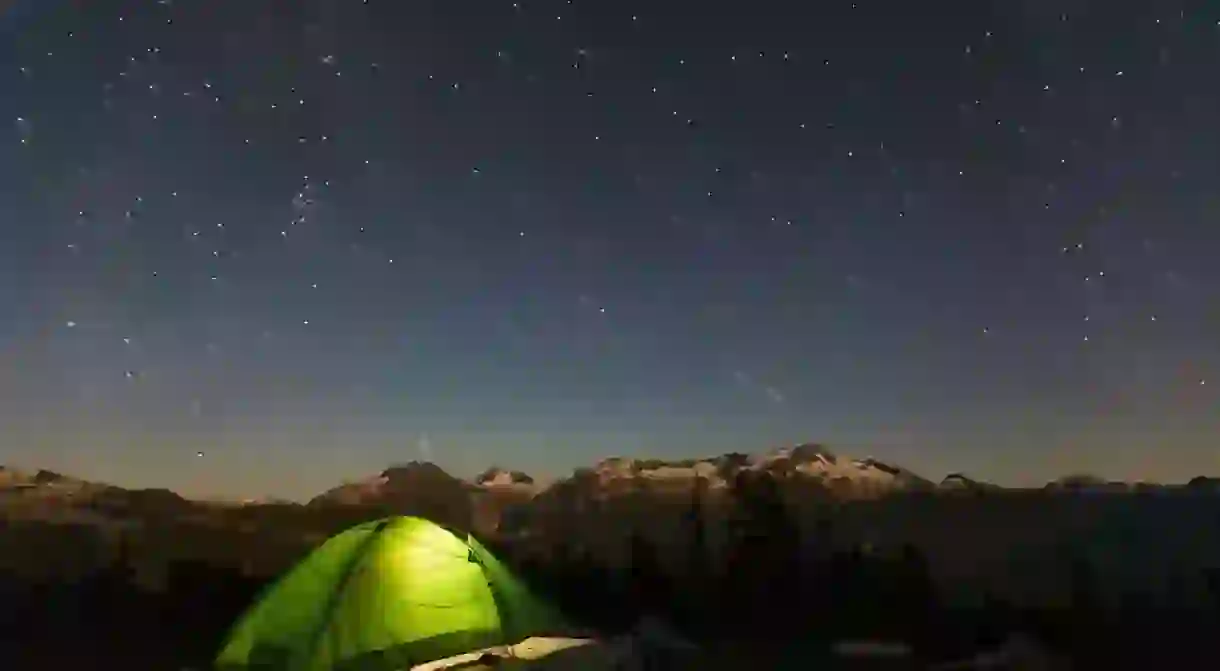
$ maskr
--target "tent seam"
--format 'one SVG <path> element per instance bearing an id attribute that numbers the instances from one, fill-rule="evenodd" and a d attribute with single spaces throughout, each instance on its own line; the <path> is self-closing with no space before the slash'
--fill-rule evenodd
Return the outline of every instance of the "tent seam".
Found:
<path id="1" fill-rule="evenodd" d="M 369 537 L 351 552 L 352 557 L 349 561 L 335 587 L 331 592 L 322 613 L 317 630 L 311 634 L 309 645 L 304 649 L 308 651 L 307 659 L 314 659 L 323 636 L 329 625 L 339 601 L 344 594 L 347 585 L 371 544 L 380 538 L 383 533 L 391 524 L 391 520 L 387 518 L 378 523 L 370 533 Z"/>

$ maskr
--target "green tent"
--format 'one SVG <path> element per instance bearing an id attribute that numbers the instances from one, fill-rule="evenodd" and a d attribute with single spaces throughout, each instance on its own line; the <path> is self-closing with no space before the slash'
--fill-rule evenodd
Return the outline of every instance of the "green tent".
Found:
<path id="1" fill-rule="evenodd" d="M 558 612 L 537 598 L 471 535 L 460 536 L 428 520 L 412 517 L 396 517 L 360 524 L 329 539 L 283 576 L 236 623 L 215 662 L 218 671 L 392 671 L 489 647 L 512 644 L 531 636 L 557 632 L 564 627 Z"/>

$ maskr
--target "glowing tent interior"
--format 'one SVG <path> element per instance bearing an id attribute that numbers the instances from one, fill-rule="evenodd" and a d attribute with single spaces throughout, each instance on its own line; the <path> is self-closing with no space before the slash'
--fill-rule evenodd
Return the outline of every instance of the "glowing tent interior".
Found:
<path id="1" fill-rule="evenodd" d="M 558 611 L 537 597 L 471 535 L 463 537 L 423 518 L 396 517 L 360 524 L 329 539 L 291 569 L 236 622 L 214 663 L 218 671 L 384 671 L 397 670 L 489 647 L 506 645 L 567 628 Z"/>

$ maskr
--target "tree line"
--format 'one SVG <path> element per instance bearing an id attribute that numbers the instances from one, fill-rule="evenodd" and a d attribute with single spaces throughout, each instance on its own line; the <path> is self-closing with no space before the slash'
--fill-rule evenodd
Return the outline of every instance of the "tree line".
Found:
<path id="1" fill-rule="evenodd" d="M 1135 662 L 1164 663 L 1166 653 L 1187 661 L 1220 630 L 1220 567 L 1206 575 L 1213 607 L 1207 612 L 1176 607 L 1136 593 L 1118 598 L 1104 594 L 1094 566 L 1084 557 L 1071 558 L 1071 597 L 1065 607 L 1026 609 L 992 595 L 982 595 L 979 606 L 952 605 L 938 590 L 922 552 L 911 546 L 881 550 L 864 546 L 810 553 L 808 545 L 832 547 L 835 528 L 833 510 L 821 517 L 812 539 L 803 539 L 774 474 L 741 471 L 733 477 L 726 545 L 721 552 L 711 552 L 705 508 L 706 485 L 694 487 L 684 518 L 685 552 L 677 563 L 662 561 L 657 547 L 638 531 L 628 538 L 629 563 L 611 566 L 575 544 L 561 544 L 545 559 L 524 555 L 513 544 L 486 539 L 487 545 L 572 619 L 605 632 L 623 631 L 648 614 L 666 620 L 695 641 L 737 639 L 757 645 L 815 648 L 843 639 L 906 641 L 923 660 L 946 659 L 999 644 L 1010 632 L 1029 634 L 1087 668 L 1131 668 Z M 187 561 L 171 561 L 162 589 L 142 588 L 134 576 L 132 551 L 122 544 L 110 565 L 77 580 L 32 582 L 0 573 L 0 641 L 15 668 L 61 668 L 107 664 L 119 668 L 202 668 L 215 652 L 229 626 L 267 584 L 267 578 L 247 576 L 240 569 Z"/>

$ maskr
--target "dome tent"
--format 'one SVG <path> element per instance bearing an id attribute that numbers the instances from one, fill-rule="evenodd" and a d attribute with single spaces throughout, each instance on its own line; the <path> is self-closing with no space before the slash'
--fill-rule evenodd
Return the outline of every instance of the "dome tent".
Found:
<path id="1" fill-rule="evenodd" d="M 218 671 L 393 671 L 483 648 L 511 644 L 529 637 L 566 628 L 557 611 L 537 598 L 471 535 L 460 536 L 427 520 L 413 517 L 394 517 L 357 525 L 329 539 L 283 576 L 236 622 L 214 664 Z"/>

